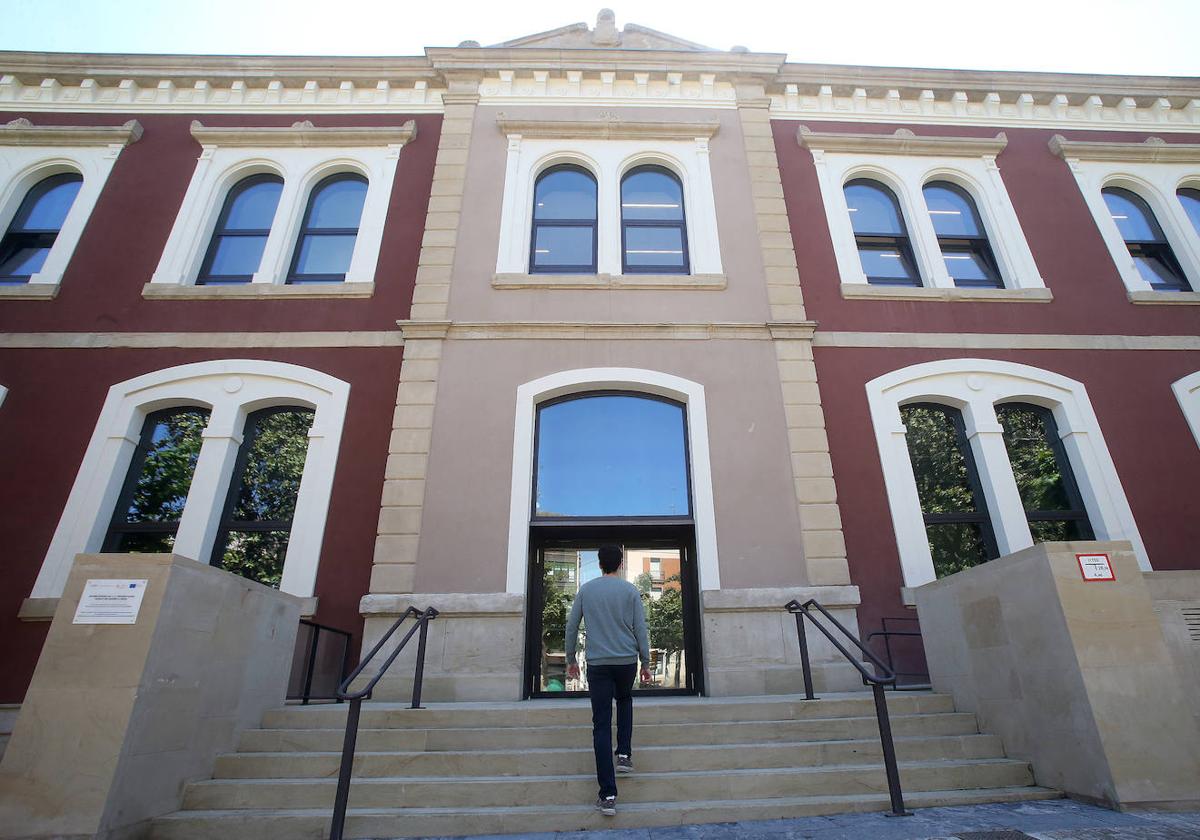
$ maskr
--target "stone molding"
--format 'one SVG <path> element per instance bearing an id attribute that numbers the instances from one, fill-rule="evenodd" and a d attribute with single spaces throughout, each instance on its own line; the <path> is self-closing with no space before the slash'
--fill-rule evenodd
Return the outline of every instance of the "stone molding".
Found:
<path id="1" fill-rule="evenodd" d="M 894 300 L 898 299 L 978 302 L 1005 302 L 1050 303 L 1054 298 L 1049 288 L 997 288 L 884 286 L 858 283 L 843 283 L 840 288 L 843 297 L 847 299 L 861 299 Z"/>
<path id="2" fill-rule="evenodd" d="M 909 129 L 901 128 L 890 134 L 823 132 L 815 132 L 806 125 L 800 125 L 795 136 L 800 147 L 828 152 L 857 153 L 874 153 L 894 155 L 919 155 L 943 157 L 975 157 L 987 155 L 996 156 L 1007 146 L 1007 136 L 1002 132 L 992 138 L 916 135 Z"/>
<path id="3" fill-rule="evenodd" d="M 1169 305 L 1200 305 L 1200 292 L 1192 291 L 1129 291 L 1127 295 L 1130 302 L 1134 304 Z"/>
<path id="4" fill-rule="evenodd" d="M 138 120 L 130 120 L 120 126 L 36 126 L 26 118 L 17 118 L 0 126 L 0 146 L 66 146 L 70 147 L 93 146 L 126 146 L 138 141 L 144 132 Z"/>
<path id="5" fill-rule="evenodd" d="M 917 348 L 965 350 L 1040 350 L 1051 349 L 1074 350 L 1160 350 L 1165 351 L 1200 350 L 1200 336 L 1171 336 L 1032 334 L 988 333 L 926 333 L 823 331 L 814 336 L 813 345 L 817 347 L 850 347 Z"/>
<path id="6" fill-rule="evenodd" d="M 149 282 L 143 286 L 142 297 L 148 299 L 202 299 L 213 300 L 236 299 L 282 299 L 287 300 L 341 298 L 368 298 L 374 296 L 375 282 L 365 282 L 317 284 L 295 284 L 255 283 L 199 285 L 192 284 L 182 285 Z"/>
<path id="7" fill-rule="evenodd" d="M 439 618 L 446 617 L 461 618 L 479 616 L 524 616 L 525 598 L 523 594 L 497 592 L 491 593 L 403 594 L 370 594 L 363 596 L 360 602 L 360 613 L 364 616 L 374 616 L 399 615 L 412 606 L 420 608 L 433 607 L 439 611 Z"/>
<path id="8" fill-rule="evenodd" d="M 1049 141 L 1049 148 L 1056 155 L 1064 159 L 1087 160 L 1114 162 L 1163 163 L 1200 163 L 1200 143 L 1168 143 L 1158 137 L 1151 137 L 1141 142 L 1106 142 L 1070 140 L 1056 133 Z"/>
<path id="9" fill-rule="evenodd" d="M 305 332 L 118 332 L 104 333 L 82 332 L 0 333 L 0 349 L 90 349 L 113 348 L 255 348 L 259 349 L 290 348 L 397 347 L 404 345 L 399 331 L 309 331 Z"/>
<path id="10" fill-rule="evenodd" d="M 52 300 L 57 297 L 60 286 L 58 283 L 27 283 L 22 285 L 0 286 L 0 300 Z"/>
<path id="11" fill-rule="evenodd" d="M 502 133 L 530 139 L 585 139 L 590 140 L 641 139 L 686 141 L 699 138 L 710 139 L 718 132 L 720 125 L 718 120 L 687 122 L 665 121 L 630 121 L 613 118 L 590 120 L 521 120 L 511 119 L 502 114 L 497 115 L 497 125 Z"/>
<path id="12" fill-rule="evenodd" d="M 360 127 L 317 127 L 310 121 L 299 121 L 288 127 L 218 127 L 204 126 L 199 120 L 193 120 L 190 127 L 191 134 L 202 146 L 270 147 L 355 147 L 404 145 L 415 138 L 417 130 L 415 120 L 409 120 L 398 127 L 382 126 Z"/>
<path id="13" fill-rule="evenodd" d="M 859 587 L 852 585 L 834 585 L 830 586 L 809 586 L 706 590 L 701 593 L 703 613 L 720 612 L 758 612 L 775 608 L 782 612 L 785 604 L 794 599 L 803 603 L 813 598 L 827 608 L 856 608 L 861 602 Z"/>
<path id="14" fill-rule="evenodd" d="M 727 278 L 725 274 L 628 274 L 622 275 L 602 274 L 494 274 L 491 285 L 493 289 L 504 290 L 534 289 L 539 290 L 592 290 L 631 289 L 716 291 L 727 288 Z"/>

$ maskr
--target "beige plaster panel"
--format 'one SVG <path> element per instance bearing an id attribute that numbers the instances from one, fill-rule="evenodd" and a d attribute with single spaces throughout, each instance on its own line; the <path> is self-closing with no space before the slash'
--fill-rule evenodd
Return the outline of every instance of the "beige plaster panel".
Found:
<path id="1" fill-rule="evenodd" d="M 1184 689 L 1184 696 L 1200 728 L 1200 625 L 1200 570 L 1170 570 L 1146 572 L 1144 578 L 1169 651 Z"/>
<path id="2" fill-rule="evenodd" d="M 1121 808 L 1165 804 L 1195 807 L 1200 795 L 1200 735 L 1188 708 L 1141 573 L 1129 543 L 1044 543 L 914 589 L 933 687 L 953 692 L 958 709 L 977 713 L 982 730 L 1000 735 L 1010 756 L 1030 760 L 1039 784 Z M 1075 553 L 1108 552 L 1116 574 L 1116 582 L 1083 582 Z"/>
<path id="3" fill-rule="evenodd" d="M 721 587 L 795 586 L 807 583 L 775 354 L 771 341 L 530 341 L 453 341 L 445 342 L 427 480 L 415 585 L 417 592 L 458 591 L 494 592 L 505 590 L 516 390 L 520 384 L 560 371 L 597 367 L 629 367 L 655 370 L 697 381 L 705 387 Z"/>
<path id="4" fill-rule="evenodd" d="M 719 119 L 720 129 L 710 142 L 710 165 L 716 206 L 719 243 L 727 286 L 721 291 L 624 289 L 586 290 L 509 290 L 492 288 L 498 251 L 508 141 L 497 125 L 498 108 L 481 106 L 476 109 L 451 288 L 449 316 L 454 321 L 600 321 L 667 322 L 690 321 L 768 321 L 770 316 L 760 244 L 740 121 L 735 110 L 559 107 L 503 107 L 506 117 L 524 120 L 599 120 L 601 112 L 630 121 L 696 122 Z"/>
<path id="5" fill-rule="evenodd" d="M 149 819 L 178 809 L 185 781 L 211 776 L 216 754 L 234 749 L 239 731 L 259 724 L 264 711 L 283 702 L 300 612 L 300 600 L 205 564 L 170 555 L 109 555 L 79 555 L 68 580 L 0 770 L 0 837 L 44 838 L 79 837 L 111 839 L 140 836 Z M 71 622 L 87 578 L 147 579 L 147 590 L 135 625 L 76 625 Z"/>

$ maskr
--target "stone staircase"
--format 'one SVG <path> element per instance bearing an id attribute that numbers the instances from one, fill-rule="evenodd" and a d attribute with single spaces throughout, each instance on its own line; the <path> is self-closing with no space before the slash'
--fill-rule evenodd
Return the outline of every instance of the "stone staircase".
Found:
<path id="1" fill-rule="evenodd" d="M 593 810 L 596 788 L 590 736 L 590 710 L 586 699 L 498 703 L 431 704 L 426 710 L 409 710 L 403 704 L 368 703 L 363 709 L 346 829 L 349 838 L 486 834 L 735 821 L 888 809 L 888 794 L 871 694 L 851 692 L 808 702 L 794 696 L 739 698 L 648 698 L 635 700 L 634 775 L 619 778 L 618 816 L 607 819 Z M 346 717 L 346 706 L 291 706 L 267 713 L 261 729 L 244 732 L 237 752 L 218 757 L 214 779 L 187 785 L 182 810 L 154 822 L 154 840 L 227 840 L 232 836 L 265 840 L 321 840 L 327 836 Z M 1060 794 L 1034 785 L 1028 763 L 1006 758 L 997 737 L 979 733 L 974 715 L 955 711 L 950 696 L 930 693 L 888 693 L 906 804 L 916 807 L 1053 798 Z"/>

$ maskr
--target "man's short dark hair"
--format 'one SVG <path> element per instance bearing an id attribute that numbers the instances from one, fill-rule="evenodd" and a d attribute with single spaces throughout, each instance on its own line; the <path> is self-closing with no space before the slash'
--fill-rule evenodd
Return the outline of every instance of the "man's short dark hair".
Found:
<path id="1" fill-rule="evenodd" d="M 599 548 L 598 553 L 600 567 L 605 574 L 612 574 L 620 567 L 623 557 L 623 551 L 618 545 L 606 545 Z"/>

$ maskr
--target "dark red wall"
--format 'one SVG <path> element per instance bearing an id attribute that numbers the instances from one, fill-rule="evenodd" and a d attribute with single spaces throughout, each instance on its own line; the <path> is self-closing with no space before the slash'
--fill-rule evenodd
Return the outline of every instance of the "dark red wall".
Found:
<path id="1" fill-rule="evenodd" d="M 21 622 L 16 617 L 22 601 L 31 591 L 110 385 L 145 373 L 187 363 L 232 357 L 278 361 L 318 370 L 348 382 L 351 387 L 321 555 L 316 590 L 319 596 L 317 622 L 361 634 L 358 600 L 368 591 L 385 465 L 401 359 L 401 348 L 371 349 L 356 348 L 226 352 L 213 350 L 0 350 L 0 380 L 11 390 L 0 410 L 0 464 L 4 464 L 4 479 L 0 484 L 0 532 L 3 536 L 4 585 L 0 592 L 0 703 L 21 701 L 50 624 Z"/>
<path id="2" fill-rule="evenodd" d="M 0 301 L 0 330 L 13 331 L 215 331 L 395 329 L 395 321 L 408 315 L 441 125 L 441 115 L 236 115 L 119 115 L 8 113 L 4 119 L 26 116 L 36 125 L 119 125 L 135 117 L 144 126 L 143 138 L 121 151 L 62 280 L 59 296 L 53 301 Z M 285 126 L 309 118 L 318 126 L 398 126 L 410 119 L 417 121 L 417 137 L 401 151 L 377 267 L 375 296 L 365 300 L 300 300 L 176 301 L 143 299 L 141 293 L 157 266 L 202 149 L 188 130 L 193 118 L 211 126 Z"/>

